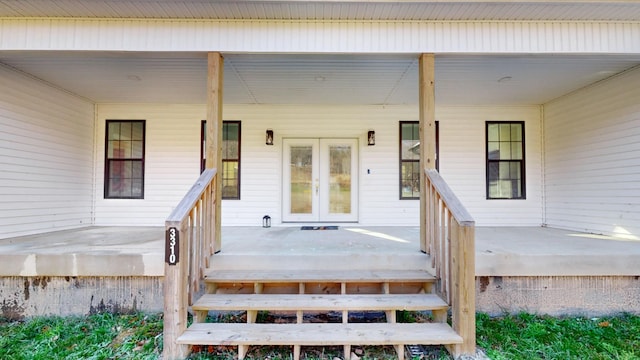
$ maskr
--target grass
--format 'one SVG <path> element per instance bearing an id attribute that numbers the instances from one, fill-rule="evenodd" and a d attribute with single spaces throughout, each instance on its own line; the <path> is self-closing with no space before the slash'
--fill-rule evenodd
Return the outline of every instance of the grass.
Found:
<path id="1" fill-rule="evenodd" d="M 0 359 L 6 360 L 69 359 L 158 359 L 161 352 L 162 343 L 162 321 L 159 315 L 147 315 L 143 314 L 127 315 L 98 314 L 85 317 L 39 317 L 23 322 L 4 322 L 0 320 Z"/>
<path id="2" fill-rule="evenodd" d="M 640 317 L 626 314 L 615 317 L 599 318 L 580 318 L 540 316 L 523 313 L 522 314 L 495 318 L 482 314 L 477 315 L 477 344 L 486 351 L 487 355 L 492 359 L 588 359 L 592 360 L 605 359 L 614 359 L 623 360 L 640 359 Z"/>
<path id="3" fill-rule="evenodd" d="M 623 360 L 640 359 L 640 316 L 626 315 L 603 318 L 589 318 L 537 316 L 525 313 L 494 318 L 481 313 L 477 317 L 477 343 L 491 359 L 610 359 Z M 0 320 L 0 360 L 33 359 L 158 359 L 162 350 L 162 315 L 137 314 L 129 315 L 98 314 L 84 317 L 40 317 L 21 322 L 9 322 Z M 235 347 L 207 347 L 196 348 L 191 360 L 215 359 L 220 360 L 232 360 L 236 354 Z M 251 347 L 247 359 L 290 360 L 290 347 Z M 314 360 L 331 360 L 336 356 L 341 356 L 342 347 L 303 347 L 303 359 Z M 395 358 L 393 349 L 389 347 L 362 347 L 361 360 L 386 360 Z M 411 312 L 399 314 L 399 318 L 411 321 L 417 316 Z M 428 359 L 445 359 L 444 355 L 434 355 Z"/>

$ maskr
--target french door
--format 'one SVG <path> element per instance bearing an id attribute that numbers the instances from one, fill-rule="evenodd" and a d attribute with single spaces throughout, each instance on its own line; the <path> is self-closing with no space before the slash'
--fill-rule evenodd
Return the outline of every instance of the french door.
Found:
<path id="1" fill-rule="evenodd" d="M 284 154 L 283 165 L 283 221 L 294 222 L 350 222 L 358 220 L 358 159 L 357 155 L 358 147 L 358 139 L 283 139 Z"/>

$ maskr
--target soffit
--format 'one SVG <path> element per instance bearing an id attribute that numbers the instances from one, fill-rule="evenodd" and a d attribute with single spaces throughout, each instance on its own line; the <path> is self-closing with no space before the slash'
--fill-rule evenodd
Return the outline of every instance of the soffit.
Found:
<path id="1" fill-rule="evenodd" d="M 414 55 L 262 55 L 226 54 L 225 58 L 224 81 L 224 103 L 239 104 L 389 105 L 418 103 L 418 60 Z M 206 55 L 201 53 L 48 52 L 0 52 L 0 62 L 97 103 L 206 103 Z M 525 56 L 453 55 L 437 55 L 436 60 L 436 103 L 440 105 L 526 105 L 541 104 L 640 64 L 640 56 L 581 56 L 547 55 Z"/>
<path id="2" fill-rule="evenodd" d="M 640 21 L 640 4 L 633 0 L 566 0 L 546 1 L 542 0 L 522 1 L 483 1 L 473 0 L 461 1 L 455 0 L 421 1 L 270 1 L 152 0 L 59 0 L 55 1 L 35 0 L 0 0 L 0 17 L 68 17 L 91 18 L 143 18 L 174 19 L 262 19 L 285 20 L 417 20 L 444 21 L 473 20 L 516 20 L 587 21 Z"/>

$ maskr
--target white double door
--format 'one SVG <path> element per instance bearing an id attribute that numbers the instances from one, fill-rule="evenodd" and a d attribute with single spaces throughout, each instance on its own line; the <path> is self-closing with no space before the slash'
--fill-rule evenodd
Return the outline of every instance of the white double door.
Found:
<path id="1" fill-rule="evenodd" d="M 284 138 L 283 143 L 283 221 L 290 222 L 350 222 L 358 220 L 358 139 L 292 139 Z"/>

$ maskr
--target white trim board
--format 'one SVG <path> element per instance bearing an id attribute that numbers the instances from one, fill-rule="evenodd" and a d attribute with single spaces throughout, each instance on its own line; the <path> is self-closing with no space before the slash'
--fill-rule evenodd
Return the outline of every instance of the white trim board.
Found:
<path id="1" fill-rule="evenodd" d="M 396 53 L 497 53 L 640 54 L 640 22 L 572 21 L 376 21 L 312 20 L 182 20 L 126 19 L 28 18 L 2 18 L 0 22 L 0 50 L 99 50 L 122 51 L 213 51 L 247 53 Z"/>

